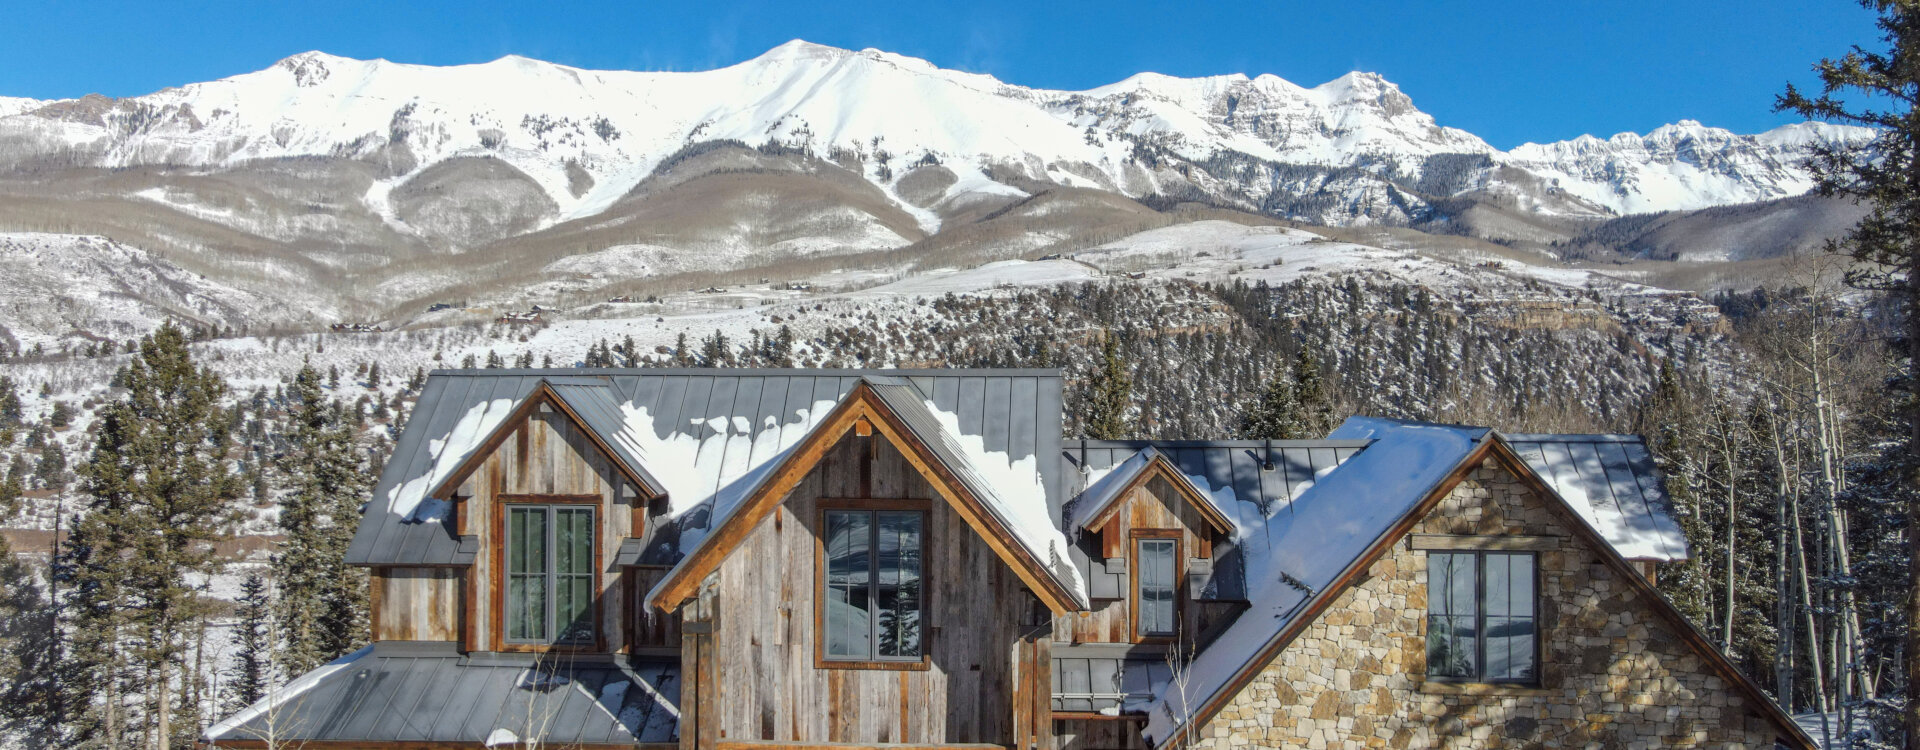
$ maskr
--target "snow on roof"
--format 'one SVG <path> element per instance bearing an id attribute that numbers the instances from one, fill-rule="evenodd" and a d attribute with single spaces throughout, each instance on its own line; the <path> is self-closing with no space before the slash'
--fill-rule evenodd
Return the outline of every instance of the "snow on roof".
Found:
<path id="1" fill-rule="evenodd" d="M 905 379 L 868 377 L 874 391 L 967 488 L 1082 607 L 1089 602 L 1086 583 L 1072 559 L 1069 544 L 1048 501 L 1047 480 L 1037 453 L 1015 458 L 1009 452 L 987 449 L 984 435 L 963 432 L 958 414 L 940 408 Z"/>
<path id="2" fill-rule="evenodd" d="M 1672 515 L 1672 507 L 1652 458 L 1640 436 L 1631 435 L 1579 434 L 1502 434 L 1499 438 L 1596 530 L 1623 558 L 1670 562 L 1689 558 L 1687 540 Z"/>
<path id="3" fill-rule="evenodd" d="M 1153 745 L 1174 734 L 1189 718 L 1229 684 L 1250 659 L 1258 658 L 1317 594 L 1329 588 L 1340 575 L 1474 451 L 1487 429 L 1354 417 L 1328 436 L 1330 440 L 1375 440 L 1285 506 L 1273 508 L 1264 521 L 1263 544 L 1243 545 L 1248 609 L 1188 664 L 1181 691 L 1168 691 L 1151 710 L 1143 734 Z"/>
<path id="4" fill-rule="evenodd" d="M 1156 460 L 1163 461 L 1172 469 L 1170 473 L 1186 484 L 1191 491 L 1208 505 L 1208 509 L 1235 525 L 1235 537 L 1245 528 L 1229 509 L 1234 505 L 1234 494 L 1230 486 L 1223 487 L 1225 497 L 1218 497 L 1206 477 L 1189 475 L 1173 464 L 1170 458 L 1153 446 L 1148 446 L 1133 454 L 1119 465 L 1093 479 L 1086 489 L 1074 502 L 1068 522 L 1070 527 L 1085 528 L 1099 518 Z"/>

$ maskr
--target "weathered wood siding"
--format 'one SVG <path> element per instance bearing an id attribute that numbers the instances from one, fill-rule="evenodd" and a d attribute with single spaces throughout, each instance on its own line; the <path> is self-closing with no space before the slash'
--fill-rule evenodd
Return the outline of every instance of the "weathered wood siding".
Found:
<path id="1" fill-rule="evenodd" d="M 496 641 L 500 607 L 494 588 L 498 577 L 499 553 L 496 525 L 500 505 L 495 499 L 502 495 L 598 496 L 596 555 L 600 571 L 598 631 L 607 651 L 624 649 L 629 591 L 614 563 L 614 553 L 633 525 L 630 502 L 633 490 L 612 463 L 570 419 L 550 405 L 541 405 L 503 441 L 461 485 L 459 515 L 460 533 L 479 535 L 481 552 L 471 569 L 471 606 L 476 610 L 468 625 L 469 650 L 492 650 Z"/>
<path id="2" fill-rule="evenodd" d="M 1201 515 L 1164 477 L 1152 476 L 1127 492 L 1111 520 L 1103 527 L 1098 546 L 1102 554 L 1117 556 L 1131 564 L 1134 530 L 1179 530 L 1180 536 L 1181 569 L 1178 579 L 1182 638 L 1190 642 L 1198 639 L 1240 607 L 1229 602 L 1204 602 L 1193 599 L 1199 592 L 1191 591 L 1185 575 L 1190 558 L 1210 558 L 1214 532 Z M 1064 641 L 1071 635 L 1071 642 L 1133 642 L 1131 615 L 1131 594 L 1135 585 L 1134 571 L 1130 569 L 1119 599 L 1093 599 L 1091 612 L 1066 614 L 1055 623 L 1056 637 Z M 1104 564 L 1098 558 L 1093 564 Z"/>
<path id="3" fill-rule="evenodd" d="M 1010 743 L 1016 737 L 1014 695 L 1021 633 L 1031 631 L 1037 604 L 1016 575 L 883 437 L 859 437 L 850 431 L 768 518 L 753 529 L 710 579 L 711 591 L 689 605 L 688 640 L 701 663 L 691 669 L 702 749 L 727 741 L 887 743 Z M 818 668 L 815 661 L 816 537 L 821 533 L 820 500 L 830 498 L 928 499 L 923 647 L 930 656 L 928 668 L 918 670 Z M 1025 674 L 1044 690 L 1049 683 L 1044 662 Z M 711 617 L 712 636 L 699 634 L 707 625 L 692 620 Z"/>
<path id="4" fill-rule="evenodd" d="M 462 579 L 461 571 L 450 568 L 382 568 L 373 571 L 370 580 L 370 595 L 374 601 L 371 637 L 375 640 L 456 641 L 460 638 Z"/>

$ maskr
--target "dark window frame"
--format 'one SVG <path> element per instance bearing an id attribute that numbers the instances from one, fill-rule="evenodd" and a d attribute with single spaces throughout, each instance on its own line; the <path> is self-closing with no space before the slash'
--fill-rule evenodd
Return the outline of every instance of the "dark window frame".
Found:
<path id="1" fill-rule="evenodd" d="M 1540 554 L 1530 551 L 1463 549 L 1427 550 L 1427 613 L 1422 619 L 1426 630 L 1423 657 L 1427 661 L 1423 676 L 1426 681 L 1457 684 L 1477 684 L 1534 687 L 1540 686 L 1543 671 L 1545 637 L 1541 614 L 1541 595 Z M 1531 569 L 1531 614 L 1528 618 L 1532 625 L 1532 675 L 1524 677 L 1488 677 L 1487 643 L 1489 639 L 1487 625 L 1487 559 L 1493 556 L 1526 558 Z M 1432 574 L 1432 560 L 1435 555 L 1455 555 L 1471 558 L 1473 562 L 1471 572 L 1474 577 L 1473 615 L 1474 629 L 1474 674 L 1462 677 L 1434 673 L 1432 654 L 1432 630 L 1434 618 L 1439 616 L 1456 617 L 1460 615 L 1434 615 L 1433 611 L 1438 597 Z"/>
<path id="2" fill-rule="evenodd" d="M 493 573 L 494 592 L 492 639 L 498 652 L 595 652 L 604 650 L 606 633 L 601 621 L 604 578 L 602 534 L 603 498 L 598 495 L 573 495 L 503 494 L 496 497 Z M 547 569 L 544 573 L 548 581 L 545 606 L 549 637 L 537 639 L 514 638 L 509 634 L 510 546 L 509 532 L 511 511 L 531 507 L 545 508 L 548 520 Z M 558 637 L 566 627 L 558 622 L 557 580 L 560 575 L 554 560 L 559 550 L 554 542 L 556 510 L 585 510 L 589 515 L 590 568 L 587 622 L 590 632 L 585 638 L 562 640 Z"/>
<path id="3" fill-rule="evenodd" d="M 924 670 L 930 668 L 932 595 L 927 553 L 932 548 L 933 516 L 928 500 L 862 500 L 820 501 L 816 516 L 814 588 L 814 650 L 816 668 L 831 669 Z M 827 607 L 829 602 L 827 540 L 830 516 L 835 513 L 866 513 L 869 519 L 868 585 L 870 603 L 879 585 L 875 572 L 878 567 L 877 555 L 878 517 L 884 513 L 917 513 L 919 518 L 919 615 L 916 622 L 919 655 L 913 656 L 883 656 L 876 653 L 865 656 L 838 656 L 829 654 L 827 644 Z M 870 605 L 868 621 L 873 636 L 868 643 L 878 643 L 879 609 Z"/>
<path id="4" fill-rule="evenodd" d="M 1183 532 L 1178 529 L 1134 529 L 1129 533 L 1128 556 L 1128 634 L 1134 643 L 1171 643 L 1181 637 L 1180 629 L 1184 622 L 1185 606 L 1185 541 Z M 1168 634 L 1142 634 L 1141 629 L 1140 598 L 1142 579 L 1139 555 L 1142 540 L 1172 541 L 1174 547 L 1172 576 L 1173 632 Z"/>

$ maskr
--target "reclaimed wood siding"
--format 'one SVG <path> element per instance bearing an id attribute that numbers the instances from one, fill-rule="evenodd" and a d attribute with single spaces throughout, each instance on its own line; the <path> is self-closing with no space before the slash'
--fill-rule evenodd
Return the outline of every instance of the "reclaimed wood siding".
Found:
<path id="1" fill-rule="evenodd" d="M 463 533 L 479 535 L 481 552 L 470 571 L 473 580 L 471 642 L 469 650 L 492 650 L 500 605 L 493 590 L 498 574 L 499 541 L 495 538 L 496 498 L 501 495 L 598 495 L 596 556 L 600 563 L 599 630 L 602 643 L 609 652 L 624 649 L 629 593 L 618 568 L 613 566 L 615 551 L 632 526 L 630 505 L 620 500 L 624 478 L 590 439 L 566 416 L 548 405 L 541 405 L 495 449 L 462 485 L 461 522 Z"/>
<path id="2" fill-rule="evenodd" d="M 714 664 L 713 678 L 698 685 L 703 724 L 717 729 L 713 742 L 752 740 L 813 743 L 990 743 L 1005 746 L 1015 736 L 1013 695 L 1018 642 L 1036 604 L 1017 576 L 883 437 L 848 433 L 765 520 L 752 530 L 714 574 L 712 647 L 699 655 Z M 924 670 L 817 668 L 815 658 L 816 549 L 820 499 L 930 499 L 926 531 L 927 588 L 923 640 L 930 661 Z"/>
<path id="3" fill-rule="evenodd" d="M 1155 475 L 1130 490 L 1103 529 L 1101 548 L 1131 562 L 1133 541 L 1131 535 L 1134 530 L 1179 530 L 1182 559 L 1179 579 L 1182 638 L 1192 642 L 1238 609 L 1236 604 L 1198 601 L 1186 582 L 1186 558 L 1203 557 L 1214 532 L 1197 510 L 1163 477 Z M 1135 581 L 1130 569 L 1125 585 L 1118 599 L 1094 599 L 1089 613 L 1070 613 L 1055 621 L 1055 632 L 1063 641 L 1069 633 L 1073 642 L 1133 642 L 1130 595 Z M 1118 544 L 1107 544 L 1108 535 L 1117 535 Z"/>
<path id="4" fill-rule="evenodd" d="M 383 568 L 375 571 L 370 579 L 371 595 L 377 603 L 372 624 L 372 639 L 377 641 L 394 640 L 421 641 L 455 641 L 459 639 L 462 584 L 461 571 L 449 568 Z"/>

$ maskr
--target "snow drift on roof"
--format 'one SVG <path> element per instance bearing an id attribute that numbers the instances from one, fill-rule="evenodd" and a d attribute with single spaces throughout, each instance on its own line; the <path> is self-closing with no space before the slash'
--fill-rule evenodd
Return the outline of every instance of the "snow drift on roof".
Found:
<path id="1" fill-rule="evenodd" d="M 1205 501 L 1211 510 L 1234 525 L 1234 535 L 1237 539 L 1246 528 L 1235 513 L 1228 511 L 1234 504 L 1234 494 L 1230 486 L 1223 487 L 1225 497 L 1219 497 L 1206 477 L 1189 475 L 1174 466 L 1170 458 L 1151 445 L 1135 453 L 1117 466 L 1093 479 L 1084 492 L 1075 500 L 1068 522 L 1070 528 L 1084 528 L 1096 519 L 1158 459 L 1167 461 L 1173 475 L 1185 482 L 1190 490 Z"/>
<path id="2" fill-rule="evenodd" d="M 1188 665 L 1182 690 L 1168 692 L 1150 711 L 1144 736 L 1155 745 L 1176 731 L 1284 631 L 1312 598 L 1326 589 L 1372 545 L 1471 454 L 1487 429 L 1354 417 L 1328 436 L 1330 440 L 1371 439 L 1375 441 L 1265 520 L 1265 544 L 1245 545 L 1246 591 L 1250 607 Z"/>
<path id="3" fill-rule="evenodd" d="M 1575 434 L 1516 434 L 1499 436 L 1624 558 L 1668 562 L 1689 558 L 1687 542 L 1672 515 L 1672 507 L 1644 441 L 1633 435 Z"/>

